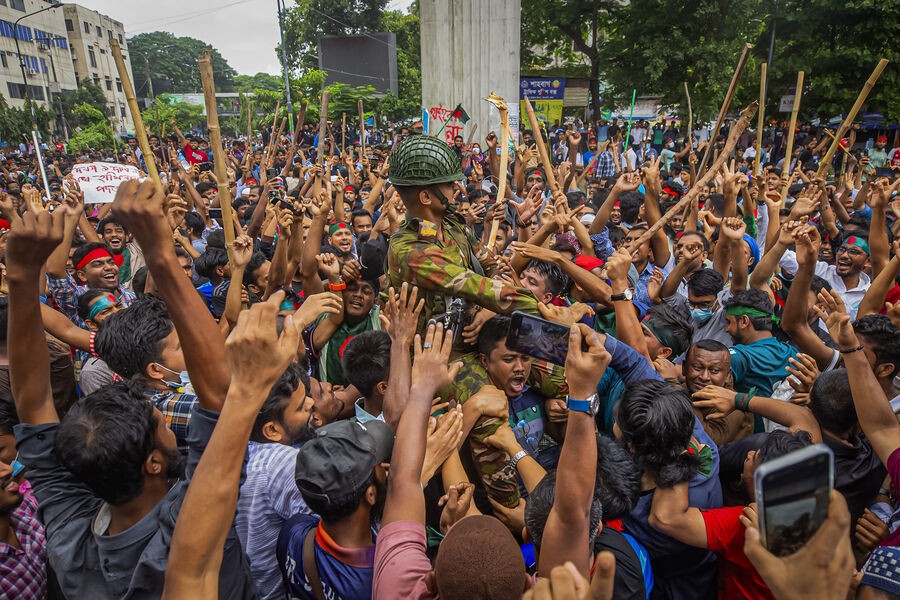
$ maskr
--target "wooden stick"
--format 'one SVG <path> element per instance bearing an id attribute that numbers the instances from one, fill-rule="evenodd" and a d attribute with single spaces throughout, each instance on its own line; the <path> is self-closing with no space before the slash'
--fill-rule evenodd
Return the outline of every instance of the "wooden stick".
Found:
<path id="1" fill-rule="evenodd" d="M 365 146 L 365 125 L 363 104 L 363 100 L 360 98 L 357 103 L 358 113 L 360 132 L 360 157 L 366 157 Z"/>
<path id="2" fill-rule="evenodd" d="M 669 221 L 673 215 L 678 214 L 698 195 L 700 190 L 706 187 L 708 183 L 714 179 L 716 173 L 722 168 L 730 154 L 734 149 L 740 136 L 749 124 L 752 117 L 756 112 L 758 105 L 754 100 L 742 113 L 740 118 L 731 129 L 724 148 L 711 167 L 691 188 L 679 202 L 668 210 L 660 219 L 635 241 L 630 244 L 631 247 L 637 247 L 646 242 Z"/>
<path id="3" fill-rule="evenodd" d="M 756 155 L 754 165 L 753 176 L 755 177 L 759 174 L 759 170 L 761 161 L 761 155 L 764 121 L 767 74 L 767 63 L 763 62 L 761 66 L 760 94 L 757 126 Z"/>
<path id="4" fill-rule="evenodd" d="M 218 189 L 218 198 L 222 213 L 223 226 L 227 253 L 229 262 L 233 264 L 233 247 L 235 235 L 232 212 L 232 202 L 227 174 L 225 153 L 223 148 L 215 98 L 215 87 L 210 55 L 209 51 L 204 51 L 201 55 L 198 62 L 206 107 L 209 136 L 209 144 L 214 157 L 214 166 Z"/>
<path id="5" fill-rule="evenodd" d="M 826 174 L 840 141 L 851 127 L 852 123 L 875 84 L 888 64 L 888 59 L 882 58 L 866 82 L 857 99 L 849 112 L 835 134 L 835 138 L 825 155 L 820 161 L 816 177 L 822 177 Z"/>
<path id="6" fill-rule="evenodd" d="M 280 98 L 276 104 L 276 108 L 273 117 L 273 122 L 270 135 L 270 141 L 266 148 L 270 148 L 273 146 L 272 142 L 275 133 L 277 121 L 277 116 L 280 109 L 281 103 Z"/>
<path id="7" fill-rule="evenodd" d="M 688 135 L 687 142 L 690 148 L 689 155 L 692 151 L 693 145 L 692 141 L 693 131 L 693 125 L 692 118 L 693 118 L 691 97 L 688 88 L 688 84 L 685 80 L 684 84 L 684 88 L 687 100 L 688 110 L 689 115 L 688 126 Z"/>
<path id="8" fill-rule="evenodd" d="M 715 127 L 711 135 L 697 172 L 699 176 L 703 175 L 711 153 L 711 149 L 715 144 L 715 138 L 718 134 L 728 110 L 732 102 L 738 80 L 746 62 L 752 45 L 747 43 L 744 47 L 731 81 L 723 103 L 718 115 Z"/>
<path id="9" fill-rule="evenodd" d="M 346 112 L 342 112 L 342 120 L 341 143 L 341 155 L 343 156 L 345 152 L 345 148 L 346 126 Z"/>
<path id="10" fill-rule="evenodd" d="M 839 149 L 843 151 L 846 155 L 851 155 L 850 151 L 839 143 Z M 824 132 L 827 136 L 831 137 L 834 141 L 835 136 L 830 130 L 826 129 L 825 128 Z"/>
<path id="11" fill-rule="evenodd" d="M 163 193 L 164 189 L 158 172 L 154 156 L 150 148 L 148 139 L 134 91 L 131 79 L 129 75 L 117 40 L 111 39 L 110 45 L 132 118 L 138 143 L 144 158 L 148 173 L 159 192 Z"/>
<path id="12" fill-rule="evenodd" d="M 507 176 L 509 157 L 508 147 L 510 135 L 508 116 L 508 107 L 504 99 L 491 92 L 491 95 L 485 98 L 497 108 L 499 112 L 501 123 L 501 145 L 500 166 L 498 176 L 498 185 L 497 204 L 504 202 L 507 184 Z M 493 248 L 499 227 L 500 220 L 495 217 L 492 221 L 487 247 L 488 251 Z"/>
<path id="13" fill-rule="evenodd" d="M 276 135 L 273 139 L 272 149 L 274 154 L 277 150 L 278 142 L 280 138 L 284 131 L 285 127 L 287 123 L 287 117 L 283 117 L 282 119 Z"/>
<path id="14" fill-rule="evenodd" d="M 327 124 L 327 111 L 330 94 L 329 90 L 323 90 L 321 100 L 320 112 L 319 131 L 317 151 L 317 161 L 323 165 L 323 170 L 326 164 L 326 158 L 324 154 L 323 149 L 328 129 Z M 323 171 L 323 176 L 327 175 Z"/>
<path id="15" fill-rule="evenodd" d="M 246 150 L 252 152 L 252 100 L 248 99 L 247 105 L 248 113 L 247 136 L 247 146 Z"/>
<path id="16" fill-rule="evenodd" d="M 298 128 L 302 131 L 305 121 L 306 114 L 308 102 L 305 99 L 301 101 L 300 111 L 298 115 L 298 119 L 296 123 L 293 142 L 297 145 L 298 149 L 300 145 L 297 141 L 297 136 L 296 131 Z"/>
<path id="17" fill-rule="evenodd" d="M 540 126 L 529 98 L 524 99 L 527 114 L 534 137 L 542 165 L 546 173 L 549 188 L 552 194 L 554 194 L 560 191 L 559 186 L 554 173 L 547 148 L 542 136 Z"/>
<path id="18" fill-rule="evenodd" d="M 785 204 L 790 180 L 790 170 L 797 119 L 801 100 L 804 77 L 804 71 L 799 71 L 798 74 L 788 133 L 785 158 L 783 163 L 782 172 L 782 178 L 783 182 L 781 194 L 781 208 L 783 209 Z M 797 164 L 798 168 L 802 169 L 802 165 Z"/>

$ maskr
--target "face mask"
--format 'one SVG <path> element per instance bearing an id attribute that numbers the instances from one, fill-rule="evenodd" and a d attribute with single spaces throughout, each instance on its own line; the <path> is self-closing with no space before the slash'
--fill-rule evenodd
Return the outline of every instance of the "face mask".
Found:
<path id="1" fill-rule="evenodd" d="M 749 167 L 741 167 L 740 170 L 742 173 L 746 173 L 749 171 Z"/>
<path id="2" fill-rule="evenodd" d="M 480 148 L 476 148 L 478 147 L 474 148 L 473 147 L 472 152 L 477 155 L 481 153 L 481 152 Z"/>
<path id="3" fill-rule="evenodd" d="M 705 324 L 713 317 L 713 311 L 710 307 L 705 309 L 691 309 L 691 319 L 701 326 Z"/>
<path id="4" fill-rule="evenodd" d="M 163 379 L 163 383 L 168 387 L 179 392 L 185 392 L 191 388 L 191 384 L 188 372 L 185 370 L 177 372 L 166 367 L 158 363 L 153 363 L 162 369 L 179 377 L 179 382 L 174 382 Z"/>

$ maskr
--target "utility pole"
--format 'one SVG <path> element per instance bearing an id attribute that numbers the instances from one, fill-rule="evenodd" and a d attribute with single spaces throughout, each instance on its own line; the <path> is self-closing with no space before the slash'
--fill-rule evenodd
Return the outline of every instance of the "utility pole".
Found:
<path id="1" fill-rule="evenodd" d="M 289 72 L 285 45 L 284 22 L 283 23 L 285 9 L 284 0 L 276 0 L 278 13 L 279 26 L 280 32 L 283 74 L 285 85 L 286 102 L 289 122 L 289 128 L 292 138 L 294 137 L 294 126 L 292 105 L 289 76 Z"/>

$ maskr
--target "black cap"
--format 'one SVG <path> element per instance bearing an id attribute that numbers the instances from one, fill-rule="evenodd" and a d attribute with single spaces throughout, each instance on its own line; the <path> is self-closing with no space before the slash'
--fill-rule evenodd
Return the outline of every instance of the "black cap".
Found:
<path id="1" fill-rule="evenodd" d="M 316 497 L 329 503 L 360 488 L 370 477 L 376 465 L 389 461 L 393 447 L 394 433 L 385 422 L 377 420 L 370 421 L 363 425 L 354 420 L 341 420 L 318 429 L 314 438 L 303 445 L 298 453 L 295 474 L 296 484 L 302 495 Z"/>

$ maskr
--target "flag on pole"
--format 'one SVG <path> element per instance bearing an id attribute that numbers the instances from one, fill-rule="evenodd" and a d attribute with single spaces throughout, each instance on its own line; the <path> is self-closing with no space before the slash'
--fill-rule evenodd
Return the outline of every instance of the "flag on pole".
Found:
<path id="1" fill-rule="evenodd" d="M 470 119 L 470 117 L 460 103 L 454 110 L 450 118 L 458 119 L 464 126 Z"/>

